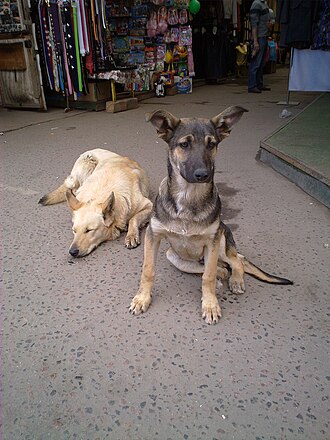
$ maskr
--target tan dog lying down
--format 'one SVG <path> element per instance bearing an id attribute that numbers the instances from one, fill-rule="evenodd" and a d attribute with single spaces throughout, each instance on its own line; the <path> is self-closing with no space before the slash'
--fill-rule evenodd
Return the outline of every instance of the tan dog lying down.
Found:
<path id="1" fill-rule="evenodd" d="M 140 233 L 139 228 L 143 226 L 148 222 L 152 208 L 152 202 L 148 199 L 149 193 L 149 182 L 146 174 L 137 162 L 107 150 L 95 149 L 84 153 L 77 159 L 70 174 L 59 188 L 43 196 L 38 202 L 43 205 L 49 205 L 59 203 L 67 200 L 69 206 L 72 210 L 72 218 L 74 238 L 68 252 L 74 257 L 86 256 L 101 243 L 108 240 L 113 240 L 119 237 L 121 231 L 127 231 L 125 242 L 126 247 L 134 248 L 140 244 Z"/>

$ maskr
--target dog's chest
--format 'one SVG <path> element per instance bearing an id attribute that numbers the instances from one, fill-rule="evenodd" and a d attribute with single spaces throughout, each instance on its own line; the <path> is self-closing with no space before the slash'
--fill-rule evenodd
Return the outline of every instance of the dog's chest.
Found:
<path id="1" fill-rule="evenodd" d="M 202 259 L 204 254 L 205 241 L 205 237 L 202 236 L 182 234 L 168 233 L 166 238 L 172 248 L 182 259 L 187 260 L 194 260 L 198 261 Z"/>
<path id="2" fill-rule="evenodd" d="M 155 233 L 159 233 L 165 236 L 166 239 L 177 254 L 181 256 L 181 258 L 189 260 L 199 260 L 203 257 L 205 245 L 210 241 L 213 241 L 214 237 L 218 230 L 218 224 L 216 223 L 204 228 L 201 224 L 188 223 L 173 220 L 164 224 L 152 217 L 151 223 L 152 229 Z"/>

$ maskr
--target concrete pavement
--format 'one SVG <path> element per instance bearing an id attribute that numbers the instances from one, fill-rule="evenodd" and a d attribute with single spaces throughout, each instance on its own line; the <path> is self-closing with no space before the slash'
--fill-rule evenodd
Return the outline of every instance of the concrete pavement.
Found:
<path id="1" fill-rule="evenodd" d="M 7 440 L 72 440 L 181 440 L 260 440 L 325 440 L 329 439 L 329 295 L 329 210 L 270 168 L 256 160 L 260 141 L 288 120 L 278 118 L 282 108 L 275 103 L 286 98 L 286 71 L 282 69 L 266 78 L 273 90 L 259 95 L 248 94 L 243 81 L 196 88 L 193 94 L 143 100 L 138 109 L 118 114 L 55 110 L 44 113 L 0 110 L 2 272 L 2 340 L 3 402 L 2 439 Z M 148 171 L 154 195 L 166 170 L 166 148 L 150 124 L 144 122 L 144 112 L 163 108 L 179 116 L 212 117 L 231 105 L 241 105 L 249 110 L 219 148 L 216 178 L 224 205 L 224 219 L 232 228 L 239 250 L 265 271 L 293 279 L 294 286 L 271 286 L 246 276 L 246 294 L 230 296 L 226 284 L 219 294 L 224 315 L 216 326 L 208 326 L 201 318 L 201 281 L 199 277 L 178 272 L 165 258 L 166 244 L 162 245 L 158 260 L 153 302 L 146 314 L 136 317 L 128 314 L 128 305 L 138 286 L 144 249 L 125 250 L 123 235 L 118 241 L 105 243 L 85 259 L 72 259 L 67 252 L 72 238 L 70 212 L 64 204 L 48 207 L 37 206 L 38 199 L 65 179 L 79 153 L 94 147 L 107 148 L 138 160 Z M 294 115 L 314 99 L 316 94 L 296 93 L 301 105 L 290 109 Z"/>

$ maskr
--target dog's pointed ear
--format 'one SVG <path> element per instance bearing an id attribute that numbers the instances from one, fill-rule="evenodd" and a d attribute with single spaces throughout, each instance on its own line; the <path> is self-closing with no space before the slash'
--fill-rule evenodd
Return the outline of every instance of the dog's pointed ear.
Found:
<path id="1" fill-rule="evenodd" d="M 240 119 L 244 112 L 248 112 L 249 111 L 239 106 L 231 106 L 218 115 L 212 118 L 211 121 L 220 137 L 229 136 L 231 129 Z"/>
<path id="2" fill-rule="evenodd" d="M 114 208 L 115 199 L 114 192 L 111 192 L 111 193 L 107 200 L 101 204 L 102 213 L 104 221 L 105 226 L 109 227 L 112 222 L 112 218 L 110 215 Z"/>
<path id="3" fill-rule="evenodd" d="M 156 127 L 159 137 L 168 142 L 171 138 L 175 129 L 180 123 L 180 119 L 176 117 L 170 113 L 164 110 L 157 110 L 157 111 L 146 114 L 146 121 L 152 123 Z"/>
<path id="4" fill-rule="evenodd" d="M 73 211 L 78 209 L 81 208 L 82 204 L 75 196 L 71 190 L 67 190 L 66 193 L 66 197 L 68 205 Z"/>

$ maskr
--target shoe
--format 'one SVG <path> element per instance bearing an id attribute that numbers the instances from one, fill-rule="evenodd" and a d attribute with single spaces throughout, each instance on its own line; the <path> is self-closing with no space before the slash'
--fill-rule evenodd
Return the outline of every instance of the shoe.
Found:
<path id="1" fill-rule="evenodd" d="M 255 88 L 249 89 L 248 88 L 248 93 L 259 93 L 260 95 L 261 91 L 261 90 L 256 87 Z"/>
<path id="2" fill-rule="evenodd" d="M 271 91 L 271 88 L 268 86 L 264 86 L 259 89 L 262 91 Z"/>

